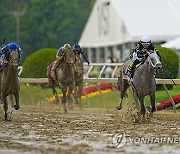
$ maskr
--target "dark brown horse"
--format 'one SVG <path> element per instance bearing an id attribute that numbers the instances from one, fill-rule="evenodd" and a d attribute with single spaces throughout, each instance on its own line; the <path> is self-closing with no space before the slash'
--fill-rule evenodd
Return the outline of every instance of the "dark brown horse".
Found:
<path id="1" fill-rule="evenodd" d="M 5 116 L 5 120 L 7 120 L 8 103 L 6 97 L 10 95 L 14 95 L 16 101 L 16 105 L 15 103 L 14 107 L 17 111 L 19 108 L 19 84 L 18 75 L 17 71 L 18 71 L 19 60 L 19 56 L 18 52 L 14 51 L 11 51 L 8 56 L 7 59 L 7 63 L 4 67 L 2 71 L 0 73 L 0 89 L 1 97 L 4 107 Z"/>
<path id="2" fill-rule="evenodd" d="M 65 50 L 63 59 L 61 63 L 58 66 L 55 71 L 57 83 L 50 75 L 50 70 L 52 66 L 53 65 L 48 66 L 47 69 L 47 74 L 49 82 L 49 84 L 52 89 L 56 99 L 56 102 L 59 102 L 59 98 L 57 92 L 55 88 L 56 84 L 62 91 L 63 95 L 62 99 L 62 103 L 64 106 L 64 111 L 67 112 L 66 103 L 67 97 L 72 93 L 71 89 L 74 89 L 72 90 L 76 91 L 75 88 L 74 75 L 74 71 L 73 66 L 75 62 L 75 56 L 72 48 L 66 48 L 68 49 L 63 49 Z M 71 88 L 68 88 L 69 87 Z"/>
<path id="3" fill-rule="evenodd" d="M 133 88 L 134 96 L 136 104 L 136 106 L 139 106 L 139 102 L 140 104 L 141 113 L 144 117 L 145 114 L 144 97 L 148 95 L 149 95 L 151 104 L 151 111 L 149 112 L 153 113 L 156 109 L 155 104 L 155 92 L 156 88 L 155 77 L 154 78 L 155 71 L 159 71 L 162 69 L 162 65 L 160 61 L 160 59 L 155 50 L 150 52 L 147 52 L 148 56 L 144 63 L 137 67 L 133 77 L 133 83 L 129 83 L 128 81 L 123 79 L 123 76 L 126 74 L 127 68 L 132 62 L 132 60 L 129 60 L 123 64 L 121 71 L 121 75 L 118 80 L 121 93 L 121 100 L 119 106 L 116 108 L 120 110 L 122 107 L 122 100 L 124 96 L 126 93 L 127 88 L 130 86 Z"/>

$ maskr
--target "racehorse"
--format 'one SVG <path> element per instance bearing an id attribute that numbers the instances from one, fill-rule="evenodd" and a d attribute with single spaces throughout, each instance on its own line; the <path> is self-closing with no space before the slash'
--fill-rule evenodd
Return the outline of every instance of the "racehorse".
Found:
<path id="1" fill-rule="evenodd" d="M 158 71 L 162 70 L 162 65 L 160 59 L 161 58 L 157 55 L 156 51 L 147 51 L 147 56 L 149 56 L 145 59 L 144 63 L 142 63 L 137 67 L 135 73 L 134 71 L 133 81 L 132 83 L 127 81 L 128 80 L 124 80 L 123 77 L 126 73 L 128 66 L 134 61 L 130 60 L 126 61 L 122 67 L 121 72 L 121 74 L 118 80 L 119 87 L 121 92 L 121 99 L 118 107 L 117 108 L 119 111 L 122 107 L 122 101 L 128 87 L 131 86 L 133 90 L 136 105 L 138 108 L 139 104 L 137 103 L 140 103 L 140 110 L 142 115 L 144 116 L 146 111 L 145 112 L 144 100 L 145 96 L 149 95 L 150 98 L 151 108 L 150 112 L 152 113 L 156 110 L 155 103 L 155 92 L 156 88 L 155 77 L 155 72 Z"/>
<path id="2" fill-rule="evenodd" d="M 66 104 L 67 96 L 72 93 L 70 90 L 71 89 L 73 89 L 75 91 L 74 74 L 73 66 L 75 62 L 75 56 L 73 51 L 72 48 L 66 48 L 68 49 L 64 49 L 64 56 L 62 61 L 57 67 L 55 71 L 56 77 L 56 81 L 52 78 L 50 74 L 50 70 L 52 66 L 52 64 L 50 64 L 47 68 L 47 74 L 49 82 L 49 84 L 53 91 L 53 93 L 56 99 L 56 102 L 59 102 L 59 98 L 57 92 L 55 88 L 56 84 L 62 91 L 63 95 L 62 99 L 62 103 L 64 106 L 64 110 L 66 114 L 67 112 Z M 68 88 L 69 87 L 71 88 Z"/>
<path id="3" fill-rule="evenodd" d="M 7 57 L 7 62 L 0 73 L 0 92 L 2 101 L 4 106 L 5 120 L 7 120 L 8 103 L 6 97 L 10 95 L 12 99 L 12 96 L 14 96 L 16 101 L 16 103 L 13 107 L 17 110 L 19 109 L 19 88 L 18 71 L 19 59 L 19 55 L 17 51 L 11 51 Z"/>
<path id="4" fill-rule="evenodd" d="M 76 105 L 77 104 L 79 104 L 80 109 L 82 109 L 81 96 L 82 91 L 83 87 L 83 59 L 82 54 L 79 54 L 75 53 L 75 58 L 74 71 L 74 75 L 76 90 L 78 91 L 75 92 L 77 96 L 77 98 L 75 98 Z"/>

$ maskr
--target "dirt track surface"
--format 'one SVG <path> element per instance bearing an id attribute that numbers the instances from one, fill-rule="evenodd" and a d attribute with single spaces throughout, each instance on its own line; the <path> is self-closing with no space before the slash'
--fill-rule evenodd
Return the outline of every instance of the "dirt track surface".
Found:
<path id="1" fill-rule="evenodd" d="M 111 110 L 87 109 L 80 111 L 78 108 L 70 111 L 66 115 L 60 108 L 55 106 L 51 107 L 36 107 L 24 106 L 18 111 L 14 111 L 12 117 L 12 121 L 4 121 L 1 114 L 0 123 L 0 153 L 153 153 L 180 153 L 180 112 L 175 113 L 171 112 L 156 112 L 150 122 L 138 123 L 135 124 L 131 123 L 125 123 L 121 121 L 119 116 L 121 111 Z M 176 138 L 175 143 L 152 143 L 148 144 L 142 143 L 127 143 L 123 146 L 119 148 L 116 147 L 115 142 L 117 134 L 123 134 L 123 132 L 126 136 L 134 138 L 151 136 L 149 137 L 167 137 Z"/>

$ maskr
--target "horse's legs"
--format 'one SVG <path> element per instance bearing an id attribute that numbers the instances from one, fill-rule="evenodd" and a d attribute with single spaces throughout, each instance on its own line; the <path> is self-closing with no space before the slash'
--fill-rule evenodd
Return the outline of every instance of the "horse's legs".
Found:
<path id="1" fill-rule="evenodd" d="M 3 101 L 4 105 L 4 110 L 5 116 L 5 120 L 7 120 L 7 115 L 8 117 L 7 113 L 8 109 L 8 104 L 6 98 L 6 96 L 2 96 Z"/>
<path id="2" fill-rule="evenodd" d="M 9 98 L 11 103 L 11 107 L 14 108 L 13 95 L 11 95 L 13 94 L 9 95 Z"/>
<path id="3" fill-rule="evenodd" d="M 74 95 L 75 103 L 78 104 L 79 104 L 78 95 L 76 86 L 74 82 L 69 86 L 73 89 L 71 90 L 74 90 Z"/>
<path id="4" fill-rule="evenodd" d="M 140 109 L 140 105 L 139 104 L 137 91 L 133 89 L 133 95 L 135 103 L 135 107 L 138 109 Z"/>
<path id="5" fill-rule="evenodd" d="M 78 84 L 78 93 L 79 105 L 80 109 L 84 109 L 82 108 L 81 95 L 83 86 L 83 82 L 82 82 Z"/>
<path id="6" fill-rule="evenodd" d="M 71 96 L 73 89 L 69 86 L 67 90 L 67 94 L 68 106 L 69 108 L 73 109 L 73 102 Z"/>
<path id="7" fill-rule="evenodd" d="M 14 105 L 14 107 L 17 111 L 20 107 L 19 106 L 19 91 L 17 91 L 14 95 L 16 101 L 16 105 Z"/>
<path id="8" fill-rule="evenodd" d="M 59 99 L 58 94 L 55 88 L 55 80 L 54 82 L 51 78 L 50 80 L 50 77 L 48 77 L 49 83 L 49 85 L 51 88 L 55 97 L 56 103 L 59 103 L 60 100 Z"/>
<path id="9" fill-rule="evenodd" d="M 120 100 L 119 106 L 116 108 L 119 110 L 123 109 L 122 108 L 122 104 L 123 98 L 126 93 L 127 89 L 129 86 L 126 82 L 125 84 L 125 81 L 121 81 L 123 82 L 120 96 L 121 99 Z"/>
<path id="10" fill-rule="evenodd" d="M 64 106 L 64 112 L 67 113 L 66 101 L 66 97 L 67 87 L 60 83 L 59 82 L 59 87 L 62 91 L 63 95 L 62 99 L 62 103 Z"/>
<path id="11" fill-rule="evenodd" d="M 156 111 L 155 102 L 155 93 L 151 93 L 153 94 L 150 94 L 150 98 L 151 106 L 151 112 L 154 113 L 152 112 Z"/>
<path id="12" fill-rule="evenodd" d="M 56 103 L 59 103 L 60 100 L 59 99 L 58 93 L 57 92 L 55 88 L 56 87 L 51 87 L 54 95 L 55 97 Z"/>
<path id="13" fill-rule="evenodd" d="M 145 115 L 145 110 L 144 101 L 144 97 L 139 97 L 139 99 L 141 107 L 141 113 L 144 117 Z"/>

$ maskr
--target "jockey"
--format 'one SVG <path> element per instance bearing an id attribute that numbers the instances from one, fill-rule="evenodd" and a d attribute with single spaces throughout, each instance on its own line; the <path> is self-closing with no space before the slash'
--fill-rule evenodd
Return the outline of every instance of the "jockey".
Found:
<path id="1" fill-rule="evenodd" d="M 88 64 L 89 66 L 90 63 L 88 59 L 84 54 L 82 51 L 82 49 L 78 43 L 77 43 L 73 45 L 73 47 L 75 54 L 79 54 L 80 55 L 81 53 L 84 59 Z"/>
<path id="2" fill-rule="evenodd" d="M 4 61 L 8 56 L 11 51 L 17 51 L 19 55 L 19 61 L 21 61 L 22 57 L 22 50 L 18 44 L 13 42 L 11 43 L 10 43 L 1 48 L 0 53 L 1 57 L 0 55 L 0 65 L 3 66 Z"/>
<path id="3" fill-rule="evenodd" d="M 136 65 L 140 63 L 141 62 L 142 64 L 147 57 L 147 52 L 145 51 L 151 51 L 149 50 L 156 51 L 157 55 L 160 57 L 160 61 L 161 61 L 161 57 L 158 51 L 155 47 L 151 42 L 150 38 L 147 36 L 143 36 L 137 44 L 135 49 L 133 49 L 130 55 L 130 59 L 131 57 L 134 62 L 133 63 L 133 64 L 128 67 L 128 71 L 126 75 L 131 79 L 133 78 L 133 75 L 135 71 Z"/>
<path id="4" fill-rule="evenodd" d="M 71 48 L 71 45 L 69 44 L 64 44 L 64 46 L 58 49 L 56 56 L 55 64 L 53 65 L 52 70 L 52 75 L 54 79 L 55 77 L 55 71 L 58 65 L 62 62 L 65 52 L 67 48 Z"/>

